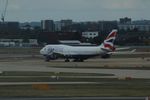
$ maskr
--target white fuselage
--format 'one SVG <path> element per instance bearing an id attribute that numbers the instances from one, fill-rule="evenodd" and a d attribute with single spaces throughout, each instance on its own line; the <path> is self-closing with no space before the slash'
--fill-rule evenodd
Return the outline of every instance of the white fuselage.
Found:
<path id="1" fill-rule="evenodd" d="M 75 46 L 61 45 L 48 45 L 46 46 L 39 52 L 43 55 L 51 55 L 53 53 L 57 53 L 65 56 L 76 55 L 99 55 L 107 52 L 104 52 L 106 51 L 101 50 L 100 46 Z"/>

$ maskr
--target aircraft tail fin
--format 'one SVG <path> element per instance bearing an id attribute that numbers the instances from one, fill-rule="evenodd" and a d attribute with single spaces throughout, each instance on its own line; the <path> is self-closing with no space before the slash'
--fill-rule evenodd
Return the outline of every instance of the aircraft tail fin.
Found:
<path id="1" fill-rule="evenodd" d="M 114 42 L 116 38 L 117 32 L 117 30 L 115 29 L 111 31 L 111 32 L 107 37 L 102 44 L 102 49 L 109 52 L 115 51 Z"/>

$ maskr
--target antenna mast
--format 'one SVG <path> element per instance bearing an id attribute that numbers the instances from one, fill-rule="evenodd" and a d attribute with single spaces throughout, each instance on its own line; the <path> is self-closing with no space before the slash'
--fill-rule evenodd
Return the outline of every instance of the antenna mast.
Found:
<path id="1" fill-rule="evenodd" d="M 7 10 L 8 4 L 8 0 L 6 0 L 6 2 L 3 0 L 5 4 L 4 5 L 4 9 L 2 10 L 1 19 L 3 23 L 5 22 L 5 18 Z"/>

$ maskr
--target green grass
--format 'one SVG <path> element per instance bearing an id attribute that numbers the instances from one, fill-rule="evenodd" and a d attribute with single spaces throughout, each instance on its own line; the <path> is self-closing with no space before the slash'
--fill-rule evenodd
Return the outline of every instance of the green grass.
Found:
<path id="1" fill-rule="evenodd" d="M 0 96 L 149 96 L 150 94 L 150 86 L 148 85 L 142 84 L 138 84 L 134 83 L 136 84 L 117 85 L 116 84 L 112 85 L 105 84 L 95 85 L 49 85 L 49 86 L 48 90 L 44 90 L 33 88 L 32 89 L 32 85 L 28 85 L 12 86 L 0 86 Z"/>
<path id="2" fill-rule="evenodd" d="M 46 73 L 40 72 L 42 73 L 32 72 L 5 72 L 0 78 L 0 82 L 53 82 L 53 81 L 57 82 L 61 81 L 65 82 L 73 82 L 71 81 L 77 82 L 77 81 L 81 82 L 85 81 L 90 82 L 100 82 L 100 84 L 93 84 L 87 85 L 89 84 L 71 85 L 48 85 L 48 89 L 44 89 L 32 87 L 35 85 L 12 85 L 4 86 L 6 85 L 0 86 L 0 96 L 44 96 L 149 96 L 150 94 L 150 84 L 149 86 L 150 80 L 146 79 L 128 79 L 124 80 L 114 79 L 116 78 L 111 79 L 99 78 L 101 79 L 93 78 L 87 78 L 89 79 L 81 78 L 64 78 L 62 77 L 58 80 L 51 78 L 48 76 L 46 75 L 54 75 L 54 73 Z M 63 75 L 79 75 L 76 73 L 58 73 L 56 74 Z M 23 78 L 15 77 L 20 75 L 25 75 Z M 84 74 L 82 73 L 78 74 L 84 76 Z M 43 77 L 38 77 L 40 75 Z M 15 76 L 13 77 L 8 77 L 10 76 Z"/>

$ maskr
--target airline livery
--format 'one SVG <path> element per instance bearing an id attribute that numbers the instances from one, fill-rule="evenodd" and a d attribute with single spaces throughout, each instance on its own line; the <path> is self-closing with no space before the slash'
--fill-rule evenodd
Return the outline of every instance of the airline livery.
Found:
<path id="1" fill-rule="evenodd" d="M 71 58 L 72 59 L 74 60 L 72 61 L 78 62 L 82 62 L 87 59 L 93 57 L 97 56 L 101 56 L 101 58 L 109 58 L 111 54 L 111 53 L 115 51 L 114 42 L 116 38 L 117 32 L 118 31 L 114 29 L 107 37 L 101 45 L 97 46 L 72 46 L 60 44 L 58 45 L 47 45 L 43 48 L 40 51 L 41 54 L 45 56 L 46 60 L 47 61 L 54 60 L 60 58 L 64 58 L 65 60 L 65 62 L 69 62 Z"/>

